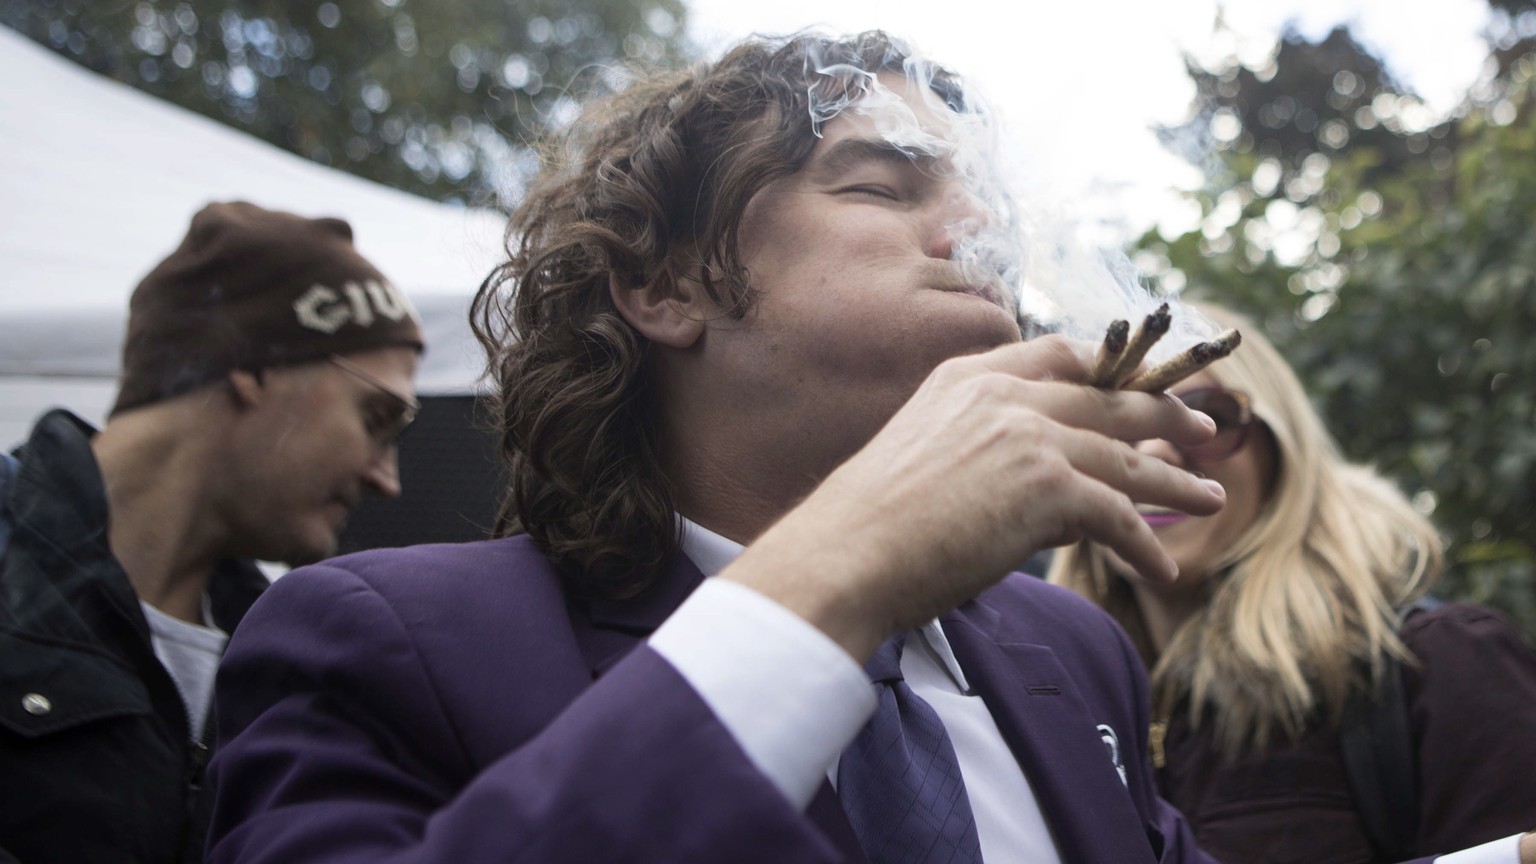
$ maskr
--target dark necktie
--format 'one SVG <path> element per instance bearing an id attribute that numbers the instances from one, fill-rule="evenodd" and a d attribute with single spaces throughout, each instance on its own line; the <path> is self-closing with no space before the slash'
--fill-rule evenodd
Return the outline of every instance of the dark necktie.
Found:
<path id="1" fill-rule="evenodd" d="M 900 634 L 883 644 L 866 667 L 878 691 L 877 711 L 839 759 L 837 793 L 861 846 L 874 864 L 969 864 L 982 861 L 975 823 L 952 744 L 937 714 L 903 680 L 899 663 L 904 636 Z"/>

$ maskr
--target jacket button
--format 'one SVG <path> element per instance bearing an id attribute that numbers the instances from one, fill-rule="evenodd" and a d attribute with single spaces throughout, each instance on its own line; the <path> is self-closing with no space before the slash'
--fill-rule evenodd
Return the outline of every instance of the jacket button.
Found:
<path id="1" fill-rule="evenodd" d="M 24 710 L 28 713 L 35 716 L 43 716 L 49 714 L 53 707 L 51 701 L 46 697 L 37 693 L 29 693 L 22 698 L 21 703 Z"/>

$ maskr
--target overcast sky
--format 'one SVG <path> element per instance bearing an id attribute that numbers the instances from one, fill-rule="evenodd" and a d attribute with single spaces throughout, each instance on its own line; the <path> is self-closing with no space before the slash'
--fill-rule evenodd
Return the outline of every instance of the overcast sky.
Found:
<path id="1" fill-rule="evenodd" d="M 1243 56 L 1260 65 L 1288 20 L 1309 36 L 1320 37 L 1338 23 L 1354 22 L 1356 36 L 1384 57 L 1393 73 L 1442 113 L 1452 110 L 1480 74 L 1487 55 L 1480 34 L 1489 14 L 1485 0 L 1227 0 L 1223 15 L 1238 39 L 1215 39 L 1216 0 L 736 0 L 688 0 L 689 34 L 698 43 L 715 49 L 752 33 L 782 33 L 817 24 L 842 33 L 878 27 L 906 38 L 916 49 L 964 74 L 996 109 L 1022 150 L 1059 180 L 1064 196 L 1092 196 L 1095 211 L 1122 213 L 1132 227 L 1181 222 L 1175 191 L 1198 183 L 1196 170 L 1164 151 L 1148 130 L 1154 124 L 1184 120 L 1194 91 L 1183 69 L 1182 50 L 1204 57 Z M 1087 61 L 1117 55 L 1122 61 L 1113 67 Z"/>

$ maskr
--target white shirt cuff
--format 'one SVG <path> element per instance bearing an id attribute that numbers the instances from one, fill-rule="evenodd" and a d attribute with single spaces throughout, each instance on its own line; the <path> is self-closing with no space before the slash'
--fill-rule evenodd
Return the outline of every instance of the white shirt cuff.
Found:
<path id="1" fill-rule="evenodd" d="M 1436 864 L 1520 864 L 1519 844 L 1523 835 L 1517 834 L 1477 846 L 1434 858 Z"/>
<path id="2" fill-rule="evenodd" d="M 758 768 L 800 810 L 808 805 L 836 758 L 873 713 L 877 701 L 864 670 L 843 649 L 815 627 L 768 598 L 739 584 L 709 577 L 650 638 L 649 645 L 677 669 L 704 700 Z"/>

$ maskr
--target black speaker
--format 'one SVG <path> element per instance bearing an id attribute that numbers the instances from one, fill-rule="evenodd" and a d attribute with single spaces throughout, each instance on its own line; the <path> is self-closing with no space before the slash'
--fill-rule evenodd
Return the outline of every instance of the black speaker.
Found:
<path id="1" fill-rule="evenodd" d="M 352 513 L 338 540 L 341 554 L 371 548 L 487 539 L 507 484 L 486 411 L 474 396 L 429 396 L 421 399 L 421 409 L 399 446 L 399 467 L 403 493 L 393 501 L 369 497 Z"/>

